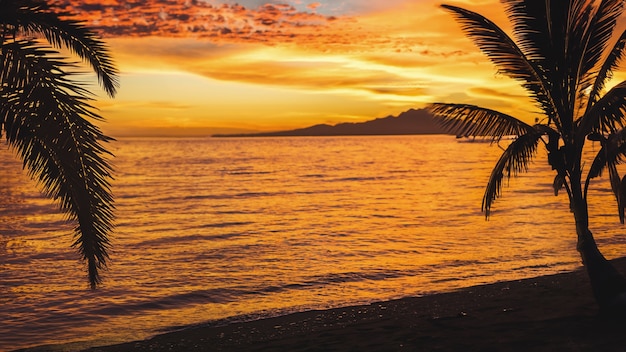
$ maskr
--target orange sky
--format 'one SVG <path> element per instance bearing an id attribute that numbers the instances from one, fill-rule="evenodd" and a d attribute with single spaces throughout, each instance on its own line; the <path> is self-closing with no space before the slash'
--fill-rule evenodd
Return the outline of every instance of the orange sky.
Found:
<path id="1" fill-rule="evenodd" d="M 147 0 L 69 1 L 57 0 L 63 7 L 77 14 L 102 33 L 121 71 L 121 87 L 115 99 L 110 99 L 100 91 L 96 104 L 109 122 L 101 127 L 114 137 L 132 134 L 206 134 L 229 131 L 290 129 L 320 123 L 357 122 L 399 113 L 434 101 L 467 102 L 507 112 L 532 122 L 534 116 L 521 88 L 512 81 L 496 74 L 496 70 L 461 32 L 452 17 L 438 7 L 439 0 L 391 0 L 377 1 L 343 0 L 312 1 L 304 0 L 243 0 L 235 1 Z M 506 28 L 507 22 L 498 0 L 459 0 L 446 2 L 479 12 Z"/>

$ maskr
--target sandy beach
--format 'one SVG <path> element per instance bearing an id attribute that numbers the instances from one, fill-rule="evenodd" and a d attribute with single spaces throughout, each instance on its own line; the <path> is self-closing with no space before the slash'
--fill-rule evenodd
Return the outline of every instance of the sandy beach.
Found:
<path id="1" fill-rule="evenodd" d="M 202 326 L 156 336 L 148 340 L 88 349 L 92 352 L 103 351 L 622 351 L 626 350 L 625 323 L 608 320 L 598 315 L 586 274 L 582 269 L 574 272 L 472 287 L 452 292 L 321 311 L 310 311 L 261 320 L 216 327 Z M 621 272 L 626 272 L 626 257 L 613 261 Z"/>

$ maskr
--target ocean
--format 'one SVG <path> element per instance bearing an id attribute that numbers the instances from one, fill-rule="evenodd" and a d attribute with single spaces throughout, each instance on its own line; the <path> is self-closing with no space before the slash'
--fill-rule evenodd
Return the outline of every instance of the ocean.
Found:
<path id="1" fill-rule="evenodd" d="M 468 286 L 569 271 L 580 266 L 573 221 L 565 194 L 555 198 L 552 188 L 553 175 L 541 150 L 529 171 L 509 180 L 488 221 L 481 211 L 481 200 L 491 169 L 503 150 L 488 143 L 461 143 L 452 136 L 408 136 L 239 138 L 123 138 L 110 144 L 116 171 L 113 183 L 117 218 L 110 264 L 101 287 L 90 291 L 83 265 L 72 247 L 71 226 L 21 169 L 21 164 L 8 149 L 0 155 L 0 350 L 69 343 L 68 350 L 146 338 L 152 335 L 198 324 L 218 324 L 269 317 L 304 310 L 330 308 L 449 291 Z M 590 192 L 591 227 L 605 256 L 612 258 L 626 255 L 626 241 L 606 176 L 593 181 Z"/>

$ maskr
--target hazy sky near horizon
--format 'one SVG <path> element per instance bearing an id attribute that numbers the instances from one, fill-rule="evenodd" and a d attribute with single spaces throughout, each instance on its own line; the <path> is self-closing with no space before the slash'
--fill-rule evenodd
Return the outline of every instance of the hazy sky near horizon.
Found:
<path id="1" fill-rule="evenodd" d="M 86 0 L 78 1 L 56 0 L 60 6 L 75 13 L 89 25 L 98 29 L 108 44 L 121 72 L 121 87 L 115 100 L 100 92 L 96 104 L 108 122 L 103 128 L 113 136 L 156 130 L 169 133 L 190 129 L 204 133 L 226 130 L 276 130 L 308 126 L 313 124 L 358 121 L 392 115 L 436 101 L 472 103 L 507 112 L 532 122 L 534 115 L 523 90 L 508 78 L 496 74 L 496 70 L 461 32 L 451 15 L 439 8 L 439 0 L 395 0 L 373 1 L 349 0 L 242 0 L 236 1 L 200 0 Z M 498 0 L 457 0 L 446 2 L 481 13 L 505 28 L 509 26 Z"/>

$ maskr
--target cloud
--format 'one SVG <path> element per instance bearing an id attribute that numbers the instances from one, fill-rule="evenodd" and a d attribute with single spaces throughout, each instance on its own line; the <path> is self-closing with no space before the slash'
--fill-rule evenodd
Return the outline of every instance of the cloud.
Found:
<path id="1" fill-rule="evenodd" d="M 528 95 L 523 93 L 525 92 L 521 88 L 517 89 L 511 94 L 511 91 L 507 92 L 490 88 L 481 87 L 470 88 L 469 92 L 477 96 L 489 97 L 494 99 L 514 101 L 518 101 L 521 99 L 525 99 Z"/>
<path id="2" fill-rule="evenodd" d="M 289 87 L 303 90 L 328 91 L 346 90 L 392 94 L 396 92 L 404 96 L 412 94 L 415 90 L 407 87 L 405 76 L 410 73 L 401 68 L 395 69 L 387 65 L 369 62 L 350 55 L 317 53 L 308 50 L 261 45 L 248 45 L 244 48 L 236 45 L 222 46 L 198 41 L 188 38 L 153 38 L 148 41 L 135 38 L 118 38 L 110 41 L 119 58 L 126 63 L 126 70 L 153 70 L 189 72 L 208 78 L 228 82 L 239 82 L 260 85 Z M 127 66 L 134 62 L 140 65 L 133 67 Z"/>
<path id="3" fill-rule="evenodd" d="M 407 6 L 413 2 L 406 0 L 391 0 L 384 2 L 366 2 L 349 0 L 308 2 L 298 1 L 244 0 L 246 6 L 233 1 L 183 0 L 111 0 L 105 1 L 83 0 L 77 1 L 53 0 L 54 5 L 61 9 L 76 14 L 77 18 L 98 31 L 106 38 L 135 37 L 170 37 L 179 38 L 188 37 L 218 44 L 228 44 L 261 43 L 267 45 L 293 44 L 326 52 L 360 52 L 376 50 L 412 51 L 417 38 L 432 35 L 429 27 L 438 21 L 424 22 L 435 7 L 431 0 Z M 374 12 L 384 10 L 379 15 Z M 439 19 L 445 14 L 439 13 Z"/>
<path id="4" fill-rule="evenodd" d="M 290 4 L 265 2 L 253 8 L 237 4 L 219 3 L 186 0 L 170 1 L 147 0 L 105 1 L 84 0 L 80 1 L 54 0 L 54 5 L 63 10 L 76 14 L 79 19 L 86 21 L 88 25 L 101 32 L 104 37 L 147 37 L 151 36 L 207 38 L 215 42 L 274 42 L 319 32 L 319 27 L 323 27 L 336 20 L 335 16 L 326 16 L 310 11 L 300 11 Z M 314 3 L 312 9 L 317 7 Z"/>
<path id="5" fill-rule="evenodd" d="M 367 2 L 351 0 L 309 2 L 301 0 L 243 0 L 244 6 L 234 1 L 188 0 L 111 0 L 105 1 L 83 0 L 79 1 L 53 0 L 57 6 L 72 13 L 108 38 L 150 38 L 154 37 L 175 38 L 191 38 L 215 44 L 240 44 L 259 43 L 271 46 L 287 44 L 326 53 L 377 53 L 381 55 L 391 52 L 405 52 L 425 56 L 457 55 L 460 32 L 449 14 L 437 8 L 435 0 L 416 2 L 405 0 L 391 0 L 383 2 Z M 451 28 L 457 29 L 454 36 L 445 36 Z M 430 44 L 424 44 L 424 40 L 430 40 Z M 468 42 L 464 41 L 461 46 L 467 46 Z M 445 41 L 448 45 L 440 46 Z"/>
<path id="6" fill-rule="evenodd" d="M 367 87 L 366 85 L 365 89 L 377 95 L 405 96 L 406 97 L 419 97 L 428 94 L 428 91 L 424 88 L 422 88 L 417 86 L 413 87 L 391 86 Z"/>
<path id="7" fill-rule="evenodd" d="M 313 2 L 315 3 L 311 3 L 307 5 L 307 8 L 313 11 L 314 11 L 321 6 L 322 6 L 321 3 L 317 2 Z"/>
<path id="8" fill-rule="evenodd" d="M 146 101 L 148 102 L 143 102 L 143 106 L 142 107 L 146 108 L 150 108 L 162 110 L 164 109 L 173 110 L 186 110 L 192 107 L 188 104 L 173 103 L 175 102 L 167 101 Z"/>

